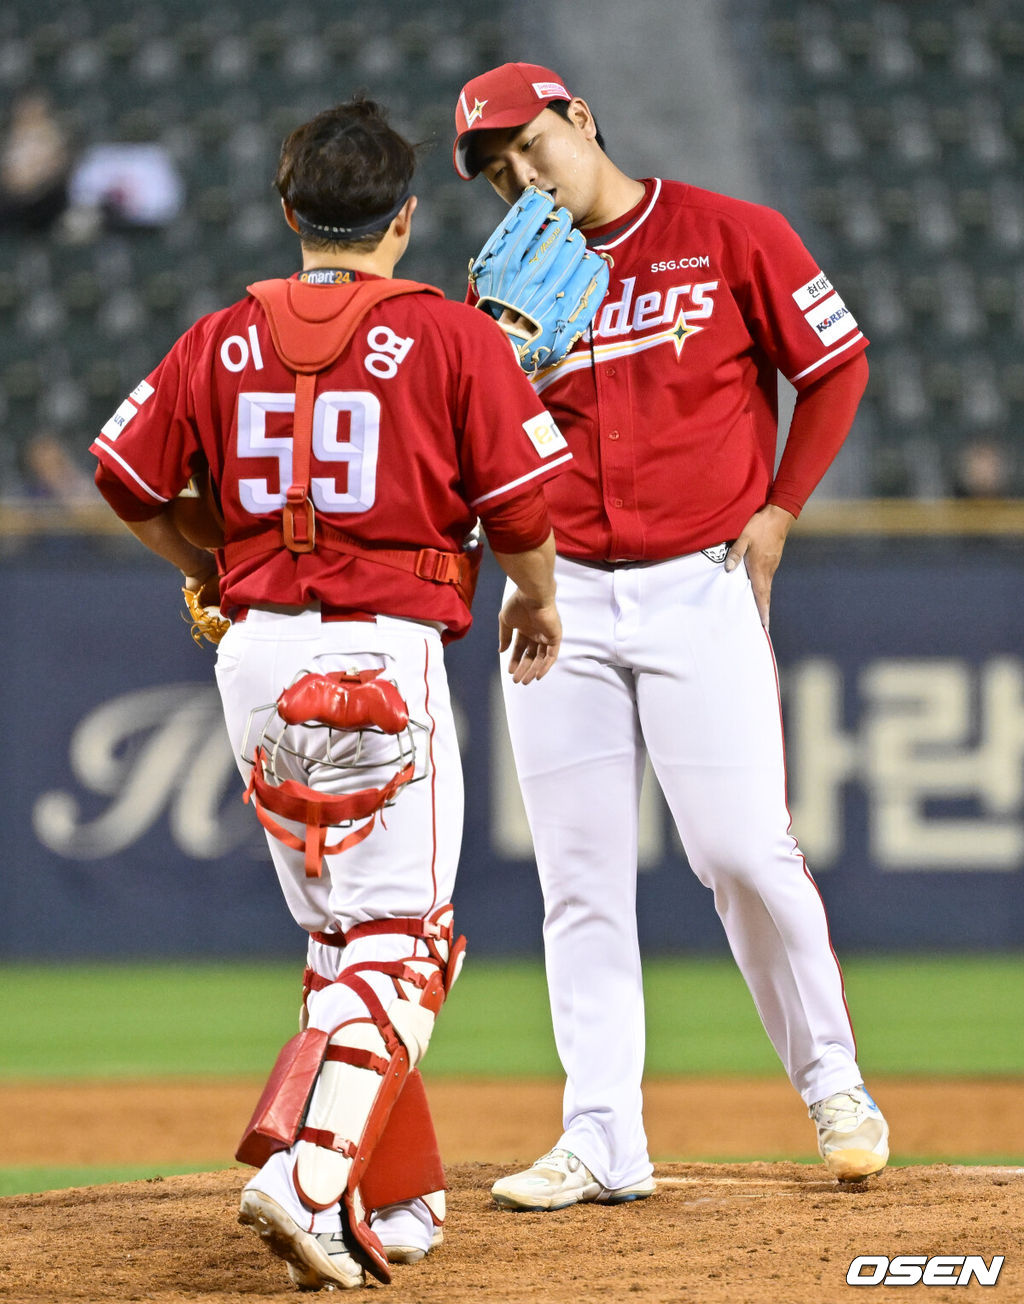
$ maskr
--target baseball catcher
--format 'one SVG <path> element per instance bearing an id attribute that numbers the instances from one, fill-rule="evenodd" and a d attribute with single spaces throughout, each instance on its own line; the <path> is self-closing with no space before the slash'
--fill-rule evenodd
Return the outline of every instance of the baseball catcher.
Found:
<path id="1" fill-rule="evenodd" d="M 216 674 L 227 732 L 290 914 L 307 936 L 300 1031 L 282 1049 L 236 1154 L 257 1170 L 244 1187 L 239 1214 L 302 1289 L 338 1289 L 389 1280 L 392 1264 L 414 1264 L 442 1243 L 445 1177 L 418 1067 L 464 954 L 451 905 L 462 835 L 464 785 L 443 647 L 469 630 L 477 558 L 465 546 L 479 523 L 511 585 L 498 625 L 517 685 L 544 677 L 558 653 L 561 629 L 554 598 L 554 545 L 541 485 L 569 462 L 571 454 L 489 315 L 393 274 L 409 240 L 416 200 L 409 190 L 416 156 L 375 103 L 359 99 L 321 113 L 285 140 L 276 180 L 286 220 L 301 238 L 302 268 L 291 277 L 256 281 L 244 299 L 198 321 L 120 407 L 93 443 L 99 488 L 141 541 L 181 570 L 196 635 L 217 643 Z"/>

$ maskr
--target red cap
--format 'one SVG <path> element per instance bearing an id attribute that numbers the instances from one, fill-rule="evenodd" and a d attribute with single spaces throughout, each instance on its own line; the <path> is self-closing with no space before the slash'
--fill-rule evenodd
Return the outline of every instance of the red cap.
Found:
<path id="1" fill-rule="evenodd" d="M 467 165 L 468 137 L 472 131 L 522 126 L 538 115 L 546 105 L 556 100 L 570 100 L 574 98 L 557 73 L 543 66 L 526 63 L 506 63 L 471 80 L 463 87 L 456 106 L 455 121 L 457 134 L 453 154 L 455 169 L 463 179 L 471 179 L 477 174 Z"/>

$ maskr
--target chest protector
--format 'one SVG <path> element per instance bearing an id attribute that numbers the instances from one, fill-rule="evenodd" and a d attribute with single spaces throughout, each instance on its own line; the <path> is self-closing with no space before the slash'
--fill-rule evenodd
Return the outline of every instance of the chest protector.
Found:
<path id="1" fill-rule="evenodd" d="M 295 553 L 311 552 L 319 548 L 364 558 L 386 566 L 411 573 L 426 581 L 454 585 L 467 604 L 471 601 L 479 558 L 471 554 L 431 549 L 372 547 L 338 529 L 330 522 L 318 518 L 310 495 L 313 416 L 317 378 L 341 356 L 370 309 L 387 299 L 413 293 L 441 294 L 440 289 L 417 282 L 394 279 L 356 282 L 337 286 L 320 286 L 287 279 L 274 279 L 254 283 L 247 288 L 265 311 L 275 352 L 296 378 L 292 466 L 293 483 L 287 488 L 280 532 L 262 529 L 255 536 L 226 540 L 223 551 L 227 570 L 249 559 L 270 553 L 283 546 Z"/>

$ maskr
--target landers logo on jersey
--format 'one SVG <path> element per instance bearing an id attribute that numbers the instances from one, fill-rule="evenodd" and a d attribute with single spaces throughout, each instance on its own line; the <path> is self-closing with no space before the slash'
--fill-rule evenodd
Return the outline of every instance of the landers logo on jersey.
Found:
<path id="1" fill-rule="evenodd" d="M 621 297 L 616 300 L 605 299 L 594 329 L 595 336 L 604 339 L 644 332 L 660 326 L 664 329 L 655 332 L 659 342 L 672 341 L 678 343 L 677 332 L 682 322 L 684 335 L 700 329 L 691 325 L 693 321 L 711 318 L 714 308 L 713 292 L 718 289 L 718 280 L 673 286 L 664 291 L 652 291 L 635 297 L 636 276 L 620 280 Z M 649 345 L 654 336 L 643 336 Z"/>
<path id="2" fill-rule="evenodd" d="M 689 337 L 707 328 L 695 323 L 710 319 L 715 308 L 714 295 L 720 285 L 718 280 L 678 285 L 635 295 L 637 277 L 628 277 L 617 283 L 622 292 L 617 299 L 606 298 L 592 328 L 593 346 L 574 351 L 533 379 L 535 392 L 540 393 L 553 381 L 573 372 L 591 366 L 593 362 L 603 362 L 670 345 L 678 362 Z M 610 288 L 609 297 L 616 292 Z"/>
<path id="3" fill-rule="evenodd" d="M 604 302 L 594 330 L 595 338 L 605 339 L 625 335 L 632 337 L 621 345 L 602 344 L 595 349 L 595 356 L 601 360 L 666 344 L 672 345 L 678 360 L 688 337 L 704 329 L 693 322 L 710 318 L 714 309 L 713 293 L 718 289 L 719 280 L 673 286 L 665 291 L 653 291 L 634 297 L 636 277 L 621 280 L 622 296 L 618 301 Z"/>

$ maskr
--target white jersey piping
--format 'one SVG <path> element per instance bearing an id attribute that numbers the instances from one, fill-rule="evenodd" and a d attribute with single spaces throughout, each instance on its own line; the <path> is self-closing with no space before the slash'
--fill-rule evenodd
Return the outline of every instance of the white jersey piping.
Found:
<path id="1" fill-rule="evenodd" d="M 609 250 L 616 247 L 633 234 L 646 221 L 659 197 L 662 186 L 662 179 L 654 178 L 655 185 L 649 202 L 644 210 L 625 231 L 610 243 L 598 243 L 592 246 L 595 250 Z"/>
<path id="2" fill-rule="evenodd" d="M 567 452 L 560 457 L 550 462 L 543 464 L 532 471 L 474 500 L 469 504 L 474 508 L 510 490 L 528 482 L 540 474 L 553 467 L 561 465 L 571 460 L 572 454 Z"/>
<path id="3" fill-rule="evenodd" d="M 836 348 L 825 355 L 796 375 L 789 379 L 791 384 L 803 378 L 865 337 L 859 329 L 856 334 Z"/>
<path id="4" fill-rule="evenodd" d="M 98 438 L 94 441 L 97 447 L 102 448 L 104 452 L 121 466 L 141 488 L 158 502 L 167 504 L 170 500 L 158 494 L 147 485 L 127 462 L 118 455 L 115 450 Z"/>

